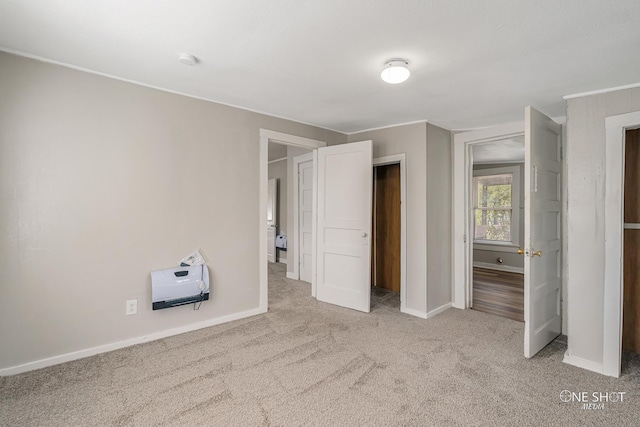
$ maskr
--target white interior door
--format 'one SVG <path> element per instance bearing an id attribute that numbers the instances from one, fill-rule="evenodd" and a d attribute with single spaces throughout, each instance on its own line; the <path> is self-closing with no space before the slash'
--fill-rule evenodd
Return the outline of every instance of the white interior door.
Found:
<path id="1" fill-rule="evenodd" d="M 525 321 L 524 354 L 527 358 L 532 357 L 561 333 L 561 170 L 562 166 L 561 153 L 561 127 L 549 118 L 531 107 L 526 107 L 525 114 L 525 204 L 524 315 Z"/>
<path id="2" fill-rule="evenodd" d="M 267 258 L 268 262 L 276 262 L 276 254 L 275 241 L 277 229 L 276 218 L 277 220 L 277 179 L 270 179 L 268 182 L 267 211 Z"/>
<path id="3" fill-rule="evenodd" d="M 318 149 L 317 274 L 317 299 L 322 301 L 365 312 L 370 312 L 370 249 L 372 194 L 372 141 L 364 141 Z"/>
<path id="4" fill-rule="evenodd" d="M 312 248 L 313 238 L 313 174 L 313 163 L 311 155 L 309 160 L 303 163 L 298 163 L 298 178 L 299 182 L 298 187 L 299 219 L 298 223 L 299 229 L 298 236 L 300 249 L 299 254 L 300 280 L 308 282 L 312 282 L 312 260 L 313 252 Z"/>

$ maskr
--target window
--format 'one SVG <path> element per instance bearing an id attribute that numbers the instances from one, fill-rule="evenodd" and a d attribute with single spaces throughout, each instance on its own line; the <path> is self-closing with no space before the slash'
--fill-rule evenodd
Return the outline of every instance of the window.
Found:
<path id="1" fill-rule="evenodd" d="M 474 171 L 473 188 L 473 206 L 474 238 L 475 242 L 492 243 L 505 243 L 518 244 L 519 202 L 518 194 L 519 178 L 519 171 L 517 167 L 499 168 L 479 170 Z"/>

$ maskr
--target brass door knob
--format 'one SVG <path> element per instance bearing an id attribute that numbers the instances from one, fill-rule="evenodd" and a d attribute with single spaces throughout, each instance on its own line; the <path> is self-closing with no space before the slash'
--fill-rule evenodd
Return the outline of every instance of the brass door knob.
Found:
<path id="1" fill-rule="evenodd" d="M 524 255 L 525 252 L 523 248 L 518 248 L 517 254 L 518 253 L 520 255 Z"/>
<path id="2" fill-rule="evenodd" d="M 539 250 L 537 251 L 532 252 L 532 256 L 536 256 L 541 257 L 542 255 L 542 251 Z"/>

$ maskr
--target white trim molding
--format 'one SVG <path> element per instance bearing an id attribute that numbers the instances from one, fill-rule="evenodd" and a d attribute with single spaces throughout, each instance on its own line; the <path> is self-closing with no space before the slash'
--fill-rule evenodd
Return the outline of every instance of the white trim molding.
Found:
<path id="1" fill-rule="evenodd" d="M 583 97 L 592 95 L 605 93 L 634 88 L 640 87 L 640 83 L 631 84 L 615 87 L 585 92 L 563 96 L 563 99 L 567 100 L 570 99 Z"/>
<path id="2" fill-rule="evenodd" d="M 452 306 L 456 308 L 467 309 L 470 305 L 471 268 L 473 241 L 470 231 L 470 214 L 469 207 L 471 202 L 469 198 L 473 163 L 471 148 L 473 144 L 489 142 L 516 136 L 524 135 L 524 123 L 518 122 L 491 128 L 455 134 L 453 146 L 453 186 L 452 209 L 453 214 L 452 247 L 453 252 L 452 261 L 452 287 L 453 301 Z"/>
<path id="3" fill-rule="evenodd" d="M 562 361 L 564 363 L 601 374 L 603 374 L 603 368 L 602 364 L 571 355 L 568 349 L 564 356 Z"/>
<path id="4" fill-rule="evenodd" d="M 68 353 L 15 366 L 6 368 L 0 369 L 0 376 L 10 376 L 63 363 L 88 357 L 98 354 L 107 352 L 139 344 L 173 336 L 229 322 L 254 316 L 262 313 L 261 309 L 254 309 L 204 321 L 151 334 L 90 348 Z"/>
<path id="5" fill-rule="evenodd" d="M 603 309 L 603 352 L 602 373 L 610 376 L 619 377 L 621 370 L 622 340 L 623 282 L 623 229 L 624 153 L 625 133 L 627 129 L 637 128 L 640 124 L 640 111 L 630 113 L 605 117 L 606 137 L 605 204 L 605 267 Z"/>
<path id="6" fill-rule="evenodd" d="M 409 315 L 424 319 L 427 319 L 428 314 L 426 312 L 409 308 L 405 308 L 402 312 Z"/>
<path id="7" fill-rule="evenodd" d="M 448 303 L 446 304 L 441 306 L 435 309 L 428 312 L 426 316 L 426 319 L 430 319 L 434 317 L 452 307 L 452 303 Z"/>
<path id="8" fill-rule="evenodd" d="M 515 273 L 524 274 L 524 267 L 517 267 L 513 266 L 496 264 L 480 262 L 475 262 L 474 260 L 473 266 L 479 268 Z"/>

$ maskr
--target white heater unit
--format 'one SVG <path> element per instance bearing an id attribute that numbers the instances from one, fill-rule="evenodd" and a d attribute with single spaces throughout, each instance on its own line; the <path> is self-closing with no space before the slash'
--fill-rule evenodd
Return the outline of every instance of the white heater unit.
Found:
<path id="1" fill-rule="evenodd" d="M 152 290 L 152 306 L 153 310 L 161 309 L 205 301 L 209 299 L 209 290 L 210 290 L 208 269 L 206 265 L 197 265 L 191 266 L 179 267 L 153 271 L 151 272 Z"/>

